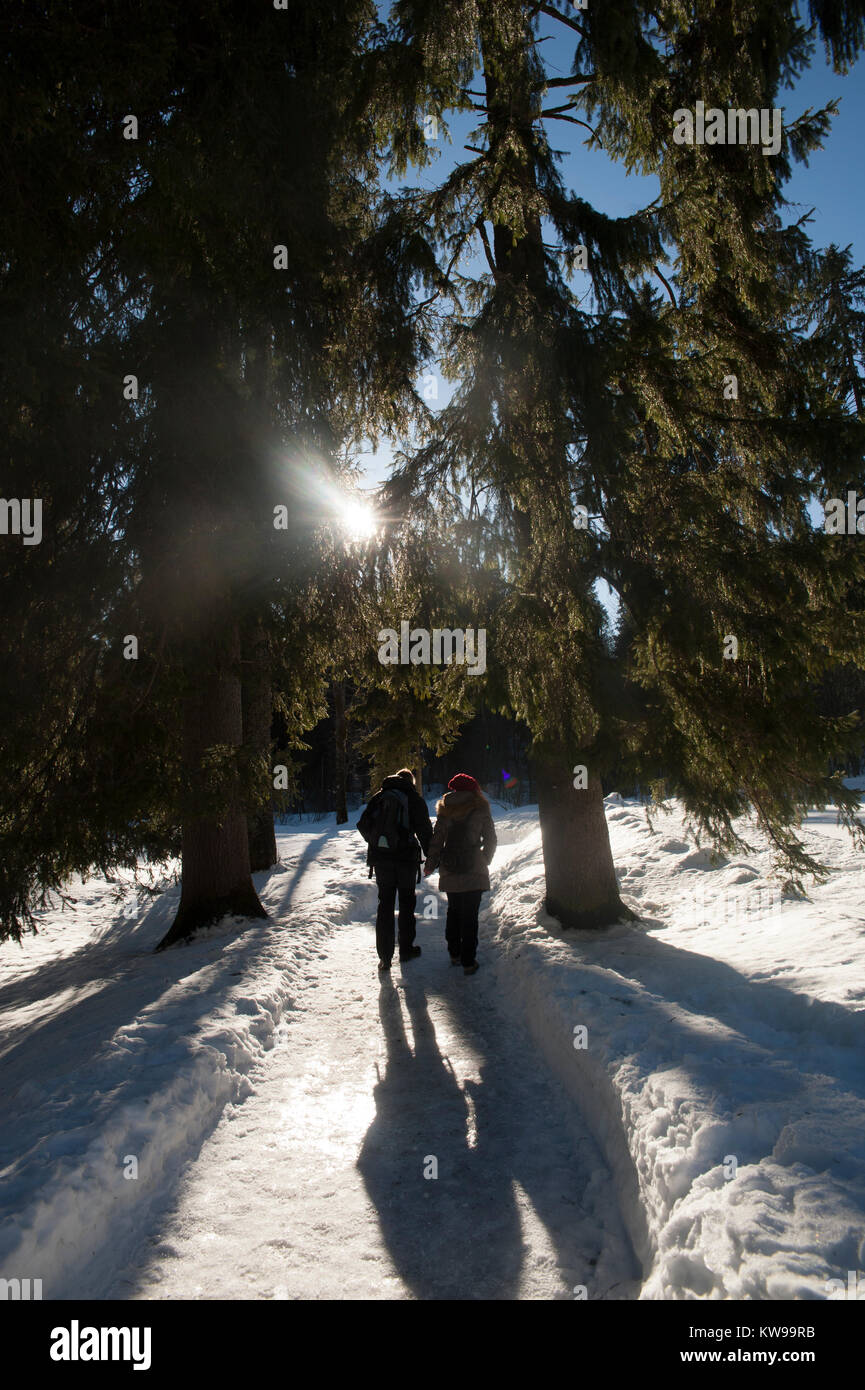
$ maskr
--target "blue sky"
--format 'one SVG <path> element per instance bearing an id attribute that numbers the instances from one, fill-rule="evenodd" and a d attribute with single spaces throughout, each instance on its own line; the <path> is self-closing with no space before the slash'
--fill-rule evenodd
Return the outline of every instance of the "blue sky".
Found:
<path id="1" fill-rule="evenodd" d="M 778 95 L 787 125 L 808 107 L 817 108 L 838 97 L 841 106 L 824 147 L 813 154 L 808 165 L 796 165 L 784 191 L 791 205 L 788 218 L 793 222 L 811 207 L 815 213 L 807 230 L 816 246 L 851 244 L 855 264 L 865 262 L 865 57 L 845 77 L 834 73 L 823 57 L 822 48 L 817 46 L 812 65 L 792 89 Z M 560 166 L 566 186 L 611 216 L 627 215 L 650 203 L 657 193 L 656 180 L 630 175 L 601 152 L 588 150 L 582 142 L 587 133 L 561 122 L 548 122 L 549 137 L 554 147 L 567 151 Z M 467 157 L 462 145 L 474 122 L 463 117 L 452 120 L 452 144 L 441 138 L 433 144 L 434 160 L 424 171 L 410 171 L 406 182 L 430 185 L 440 182 L 460 159 Z M 544 46 L 544 55 L 550 75 L 566 75 L 572 70 L 573 44 L 557 35 Z M 386 444 L 375 453 L 361 455 L 362 486 L 375 486 L 386 477 L 393 454 Z M 438 405 L 444 404 L 451 392 L 447 383 L 438 382 Z"/>
<path id="2" fill-rule="evenodd" d="M 820 45 L 814 53 L 813 65 L 791 90 L 784 90 L 779 97 L 786 126 L 806 109 L 820 107 L 837 97 L 841 105 L 825 147 L 814 154 L 808 165 L 796 165 L 784 191 L 792 203 L 801 204 L 792 221 L 809 207 L 815 206 L 815 217 L 809 232 L 817 245 L 852 243 L 854 259 L 861 264 L 865 258 L 865 229 L 862 224 L 865 207 L 865 57 L 845 76 L 836 75 L 824 60 Z M 580 129 L 551 123 L 551 143 L 556 143 L 555 130 L 562 131 L 559 147 L 569 143 L 575 152 L 560 165 L 570 186 L 609 215 L 626 215 L 649 203 L 658 191 L 654 180 L 630 176 L 599 151 L 590 151 L 568 136 L 583 137 Z M 550 75 L 567 75 L 571 70 L 572 52 L 568 44 L 554 41 L 544 47 Z"/>

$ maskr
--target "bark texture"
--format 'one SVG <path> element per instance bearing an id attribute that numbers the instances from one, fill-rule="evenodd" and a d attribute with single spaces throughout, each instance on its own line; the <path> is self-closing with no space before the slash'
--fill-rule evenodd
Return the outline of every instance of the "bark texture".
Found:
<path id="1" fill-rule="evenodd" d="M 205 815 L 191 818 L 182 827 L 182 893 L 175 921 L 158 946 L 157 951 L 190 937 L 197 929 L 231 915 L 263 919 L 267 915 L 258 898 L 251 878 L 246 816 L 237 793 L 221 818 Z M 200 679 L 196 681 L 184 700 L 184 762 L 195 805 L 206 805 L 209 795 L 207 763 L 214 749 L 224 746 L 239 747 L 243 735 L 240 666 L 240 632 L 234 623 L 217 656 L 210 653 L 205 662 L 205 644 L 198 646 Z"/>
<path id="2" fill-rule="evenodd" d="M 270 646 L 268 635 L 260 623 L 253 623 L 244 630 L 242 674 L 243 742 L 251 754 L 264 759 L 267 766 L 267 777 L 262 781 L 260 794 L 247 816 L 250 867 L 252 872 L 266 870 L 278 862 L 272 799 L 272 761 L 271 757 L 272 693 Z"/>
<path id="3" fill-rule="evenodd" d="M 599 775 L 588 776 L 586 789 L 575 789 L 568 759 L 563 755 L 536 759 L 535 769 L 546 883 L 545 909 L 565 927 L 600 928 L 624 919 L 633 920 L 634 915 L 620 899 L 604 808 L 602 784 Z"/>

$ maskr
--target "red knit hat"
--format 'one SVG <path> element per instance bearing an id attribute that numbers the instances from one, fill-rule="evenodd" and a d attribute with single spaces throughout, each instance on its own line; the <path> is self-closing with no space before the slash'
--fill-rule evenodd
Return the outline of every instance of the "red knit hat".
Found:
<path id="1" fill-rule="evenodd" d="M 457 791 L 463 790 L 479 793 L 481 789 L 478 782 L 473 776 L 464 773 L 460 773 L 453 776 L 448 783 L 448 790 Z"/>

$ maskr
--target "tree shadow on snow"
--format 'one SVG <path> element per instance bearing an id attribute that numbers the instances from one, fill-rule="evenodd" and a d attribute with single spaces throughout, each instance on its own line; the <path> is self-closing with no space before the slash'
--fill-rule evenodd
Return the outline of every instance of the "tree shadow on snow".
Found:
<path id="1" fill-rule="evenodd" d="M 27 1019 L 0 1056 L 0 1168 L 40 1163 L 52 1182 L 51 1160 L 78 1164 L 107 1126 L 115 1132 L 119 1115 L 128 1116 L 130 1139 L 118 1141 L 118 1187 L 126 1195 L 147 1199 L 146 1183 L 123 1183 L 120 1157 L 150 1141 L 146 1125 L 138 1132 L 140 1113 L 155 1098 L 195 1084 L 193 1066 L 202 1064 L 198 1028 L 214 1016 L 213 1045 L 231 1051 L 230 1016 L 219 1015 L 237 981 L 253 978 L 258 954 L 273 949 L 273 936 L 253 920 L 246 931 L 236 918 L 158 955 L 153 950 L 175 910 L 180 889 L 174 888 L 160 896 L 149 910 L 132 922 L 120 913 L 108 929 L 59 959 L 39 964 L 31 974 L 12 981 L 0 991 L 0 1009 L 21 1009 Z M 159 1171 L 157 1211 L 170 1206 L 176 1184 L 220 1119 L 222 1104 L 191 1107 L 188 1128 L 180 1131 L 169 1156 L 171 1176 Z M 105 1296 L 87 1285 L 87 1264 L 101 1265 L 93 1250 L 79 1270 L 74 1261 L 59 1276 L 52 1298 Z M 295 867 L 288 899 L 315 851 L 312 846 Z M 281 877 L 279 868 L 256 876 L 261 887 Z M 16 1232 L 0 1233 L 0 1251 Z M 116 1232 L 110 1237 L 122 1257 Z"/>
<path id="2" fill-rule="evenodd" d="M 266 904 L 269 915 L 279 917 L 286 915 L 293 906 L 295 895 L 305 873 L 317 860 L 325 842 L 332 837 L 329 830 L 313 838 L 304 849 L 295 863 L 282 865 L 267 871 L 268 880 L 273 877 L 273 886 L 279 888 L 279 897 Z M 290 872 L 291 876 L 287 882 L 276 882 Z M 260 890 L 259 875 L 254 875 L 255 887 Z"/>
<path id="3" fill-rule="evenodd" d="M 860 1170 L 863 1157 L 860 1111 L 851 1098 L 865 1099 L 861 1058 L 865 1032 L 865 1012 L 801 994 L 774 981 L 751 978 L 725 962 L 661 941 L 646 929 L 654 924 L 646 920 L 601 934 L 561 932 L 556 923 L 550 934 L 571 947 L 578 969 L 584 973 L 584 988 L 574 988 L 574 998 L 590 993 L 594 1013 L 602 1012 L 612 1052 L 640 1049 L 650 1058 L 653 1071 L 684 1072 L 690 1087 L 702 1092 L 725 1122 L 716 1126 L 702 1161 L 706 1168 L 722 1163 L 735 1131 L 739 1164 L 758 1162 L 774 1150 L 783 1131 L 791 1134 L 784 1161 L 799 1159 L 820 1171 L 830 1165 L 834 1175 Z M 813 1145 L 786 1128 L 794 1122 L 799 1125 L 815 1104 L 815 1086 L 833 1107 L 833 1139 L 815 1132 Z"/>
<path id="4" fill-rule="evenodd" d="M 581 964 L 618 972 L 611 999 L 621 1004 L 623 995 L 627 1002 L 661 1015 L 670 1002 L 681 1011 L 678 1018 L 670 1018 L 671 1051 L 681 1054 L 682 1043 L 712 1042 L 720 1054 L 744 1045 L 793 1059 L 801 1039 L 833 1048 L 860 1050 L 865 1042 L 865 1010 L 856 1010 L 831 1000 L 821 1000 L 774 981 L 749 976 L 724 961 L 671 944 L 652 934 L 650 928 L 665 925 L 644 917 L 638 923 L 603 934 L 553 932 L 561 942 L 573 945 Z M 737 1036 L 722 1039 L 708 1029 L 714 1019 Z M 608 992 L 610 983 L 600 978 L 596 988 Z M 865 1094 L 865 1078 L 860 1074 L 861 1094 Z M 855 1087 L 855 1078 L 846 1078 Z"/>

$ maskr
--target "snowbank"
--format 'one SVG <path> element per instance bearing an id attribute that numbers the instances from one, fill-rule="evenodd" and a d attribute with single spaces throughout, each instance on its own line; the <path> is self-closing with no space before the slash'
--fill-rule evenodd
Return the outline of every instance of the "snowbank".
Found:
<path id="1" fill-rule="evenodd" d="M 502 994 L 530 1024 L 552 1067 L 580 1104 L 616 1180 L 619 1205 L 645 1272 L 643 1299 L 824 1299 L 838 1279 L 842 1298 L 853 1270 L 865 1295 L 865 1082 L 861 1064 L 865 986 L 865 868 L 830 813 L 813 812 L 806 827 L 806 845 L 831 866 L 831 877 L 804 902 L 782 899 L 771 882 L 765 846 L 729 861 L 715 860 L 695 844 L 677 812 L 659 819 L 652 834 L 638 806 L 609 797 L 607 813 L 624 898 L 640 913 L 640 921 L 598 933 L 562 932 L 542 910 L 543 882 L 536 808 L 496 809 L 500 847 L 480 941 L 485 968 L 495 967 Z M 375 889 L 366 879 L 360 837 L 309 820 L 279 835 L 284 864 L 255 881 L 273 919 L 241 931 L 230 921 L 186 947 L 153 955 L 177 903 L 172 887 L 145 910 L 97 878 L 73 887 L 74 910 L 45 912 L 39 937 L 0 950 L 0 1277 L 42 1279 L 44 1298 L 110 1297 L 113 1274 L 173 1200 L 181 1175 L 225 1110 L 246 1097 L 303 987 L 315 987 L 316 965 L 337 922 L 373 920 Z"/>
<path id="2" fill-rule="evenodd" d="M 179 1175 L 216 1124 L 224 1108 L 249 1093 L 250 1076 L 272 1046 L 277 1025 L 291 1006 L 293 984 L 347 902 L 316 857 L 334 834 L 333 825 L 291 835 L 292 862 L 256 877 L 257 888 L 275 920 L 240 931 L 232 920 L 199 935 L 194 944 L 153 955 L 176 910 L 179 888 L 170 888 L 148 909 L 141 909 L 127 879 L 124 902 L 104 880 L 95 878 L 71 886 L 75 909 L 43 913 L 38 937 L 0 948 L 0 1075 L 0 1276 L 42 1280 L 43 1298 L 106 1297 L 113 1269 L 135 1243 L 148 1220 L 169 1202 Z M 311 917 L 293 900 L 299 877 L 309 874 L 321 881 Z M 278 919 L 291 907 L 291 931 Z"/>
<path id="3" fill-rule="evenodd" d="M 543 882 L 538 823 L 526 809 L 502 819 L 503 844 L 484 935 L 491 930 L 502 987 L 528 1016 L 548 1059 L 582 1106 L 618 1182 L 622 1211 L 646 1273 L 642 1298 L 776 1299 L 840 1297 L 829 1282 L 865 1268 L 865 1103 L 862 1057 L 865 986 L 865 865 L 828 812 L 810 815 L 805 839 L 833 871 L 806 903 L 782 898 L 770 879 L 766 848 L 719 862 L 692 843 L 678 813 L 658 819 L 652 835 L 639 806 L 610 797 L 606 811 L 624 897 L 642 920 L 598 933 L 563 932 L 542 910 Z"/>

